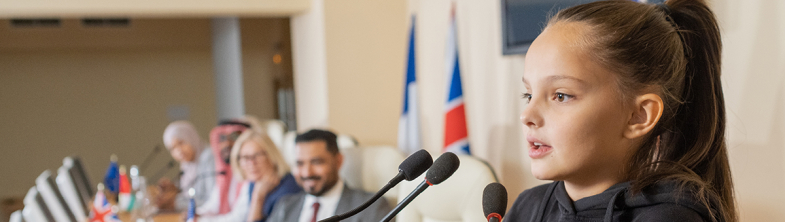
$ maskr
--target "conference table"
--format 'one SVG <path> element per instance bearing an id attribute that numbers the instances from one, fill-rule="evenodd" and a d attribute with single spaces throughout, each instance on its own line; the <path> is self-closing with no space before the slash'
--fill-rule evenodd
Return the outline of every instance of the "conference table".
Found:
<path id="1" fill-rule="evenodd" d="M 168 212 L 164 213 L 160 213 L 154 216 L 153 217 L 153 221 L 156 222 L 181 222 L 183 221 L 182 214 L 174 212 Z M 124 212 L 118 214 L 118 217 L 121 221 L 126 222 L 133 222 L 130 213 L 126 213 Z"/>

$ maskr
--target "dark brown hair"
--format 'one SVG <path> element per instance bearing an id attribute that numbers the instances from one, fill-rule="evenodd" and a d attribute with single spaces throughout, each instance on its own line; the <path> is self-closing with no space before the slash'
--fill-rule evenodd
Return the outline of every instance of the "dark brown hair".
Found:
<path id="1" fill-rule="evenodd" d="M 325 142 L 327 151 L 332 155 L 336 155 L 340 153 L 339 148 L 337 144 L 337 135 L 327 130 L 316 129 L 312 129 L 304 133 L 297 135 L 295 139 L 295 143 L 321 141 Z"/>
<path id="2" fill-rule="evenodd" d="M 723 94 L 720 79 L 721 43 L 719 29 L 714 15 L 703 0 L 669 0 L 663 5 L 644 4 L 626 0 L 587 3 L 560 11 L 548 22 L 549 26 L 561 22 L 577 22 L 588 26 L 588 33 L 584 40 L 587 44 L 587 50 L 593 59 L 618 75 L 619 90 L 623 101 L 630 102 L 631 96 L 643 93 L 642 89 L 654 88 L 663 100 L 664 110 L 660 120 L 632 155 L 627 169 L 628 177 L 632 182 L 632 192 L 638 192 L 660 181 L 675 180 L 685 187 L 693 189 L 701 203 L 710 209 L 714 221 L 737 221 L 733 185 L 728 160 L 725 138 L 725 127 L 726 121 Z"/>

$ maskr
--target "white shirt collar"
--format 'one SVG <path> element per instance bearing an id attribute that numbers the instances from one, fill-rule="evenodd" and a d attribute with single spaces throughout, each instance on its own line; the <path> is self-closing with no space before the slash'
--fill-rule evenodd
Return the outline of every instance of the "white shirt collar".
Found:
<path id="1" fill-rule="evenodd" d="M 316 201 L 320 203 L 320 207 L 317 216 L 317 220 L 325 219 L 334 215 L 337 213 L 344 213 L 342 212 L 335 212 L 336 210 L 345 185 L 340 177 L 337 182 L 331 189 L 326 192 L 321 196 L 315 196 L 308 194 L 306 194 L 303 207 L 300 215 L 299 222 L 309 222 L 313 215 L 313 205 Z"/>

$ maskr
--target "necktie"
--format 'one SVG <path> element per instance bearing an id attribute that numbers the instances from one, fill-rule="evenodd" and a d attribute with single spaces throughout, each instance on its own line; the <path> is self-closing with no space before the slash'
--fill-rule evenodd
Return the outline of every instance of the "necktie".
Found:
<path id="1" fill-rule="evenodd" d="M 313 207 L 314 211 L 313 216 L 311 220 L 311 222 L 316 222 L 317 220 L 317 216 L 320 205 L 318 202 L 315 202 L 313 205 Z"/>

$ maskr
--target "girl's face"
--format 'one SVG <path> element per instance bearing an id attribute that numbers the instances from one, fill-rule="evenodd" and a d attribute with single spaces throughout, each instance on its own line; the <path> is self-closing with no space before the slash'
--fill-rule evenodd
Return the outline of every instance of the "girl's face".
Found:
<path id="1" fill-rule="evenodd" d="M 244 173 L 247 180 L 256 181 L 261 179 L 264 175 L 266 173 L 274 168 L 268 157 L 266 152 L 260 145 L 252 141 L 248 141 L 243 144 L 240 148 L 238 159 L 240 168 Z"/>
<path id="2" fill-rule="evenodd" d="M 582 24 L 573 22 L 559 22 L 548 27 L 532 44 L 525 59 L 525 67 L 523 81 L 527 89 L 523 99 L 529 101 L 520 116 L 528 143 L 526 147 L 529 155 L 532 159 L 531 168 L 533 174 L 536 178 L 544 180 L 562 180 L 578 183 L 591 184 L 607 178 L 620 179 L 624 174 L 624 170 L 632 145 L 630 140 L 624 138 L 623 132 L 632 114 L 632 108 L 626 108 L 621 101 L 618 93 L 616 75 L 604 68 L 591 57 L 582 39 L 589 27 Z"/>

